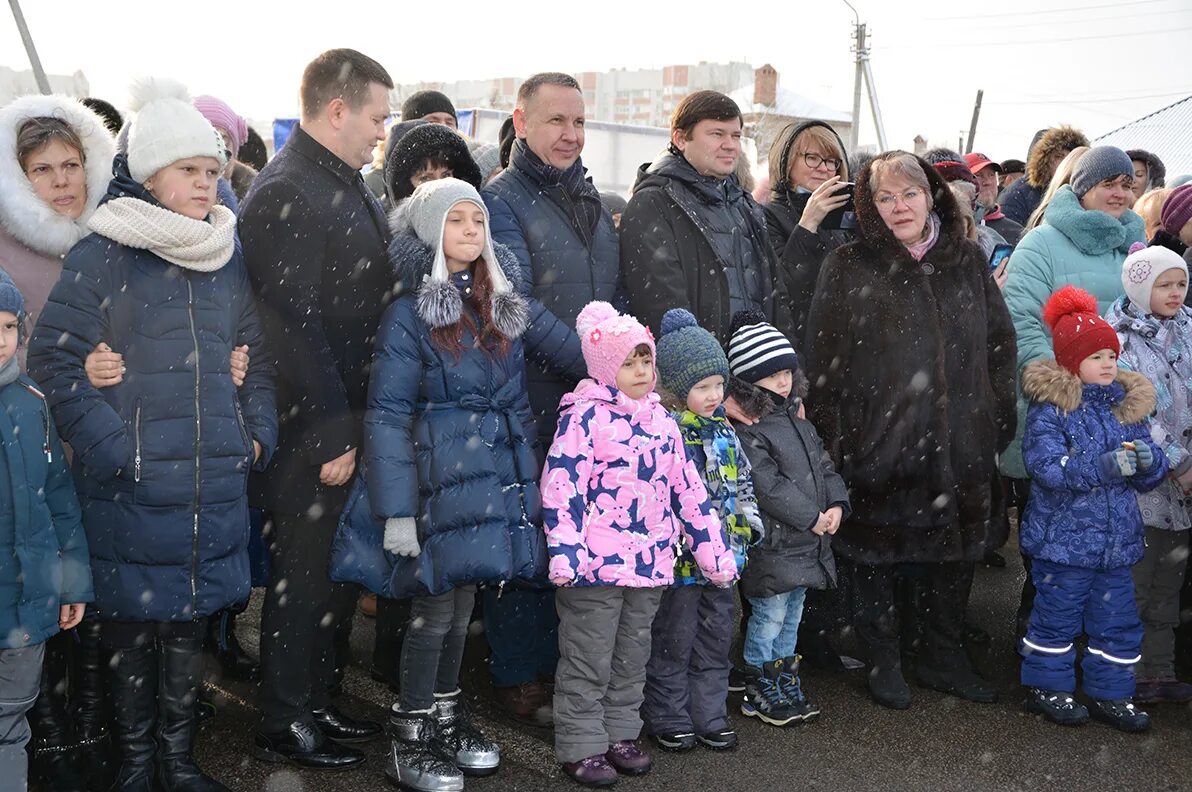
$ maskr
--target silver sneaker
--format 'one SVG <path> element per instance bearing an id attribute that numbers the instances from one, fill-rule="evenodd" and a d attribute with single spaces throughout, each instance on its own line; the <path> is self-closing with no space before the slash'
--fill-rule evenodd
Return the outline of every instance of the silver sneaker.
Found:
<path id="1" fill-rule="evenodd" d="M 500 762 L 500 750 L 498 745 L 486 737 L 473 722 L 470 712 L 459 691 L 443 696 L 436 695 L 435 715 L 438 731 L 437 740 L 447 748 L 447 752 L 454 756 L 455 763 L 465 775 L 474 776 L 490 775 L 498 770 Z"/>
<path id="2" fill-rule="evenodd" d="M 415 713 L 391 711 L 389 725 L 392 741 L 391 751 L 385 770 L 387 776 L 399 785 L 415 792 L 462 792 L 464 785 L 463 775 L 451 756 L 437 738 L 437 724 L 433 713 Z"/>

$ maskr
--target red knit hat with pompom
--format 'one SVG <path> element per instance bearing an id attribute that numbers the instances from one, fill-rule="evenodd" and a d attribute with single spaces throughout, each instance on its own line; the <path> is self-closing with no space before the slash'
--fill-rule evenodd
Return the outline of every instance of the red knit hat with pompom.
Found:
<path id="1" fill-rule="evenodd" d="M 1084 359 L 1103 349 L 1111 349 L 1120 355 L 1120 344 L 1116 331 L 1098 315 L 1096 298 L 1085 290 L 1069 285 L 1058 290 L 1049 299 L 1043 309 L 1044 322 L 1051 328 L 1055 358 L 1060 365 L 1074 374 L 1079 375 L 1080 366 Z"/>

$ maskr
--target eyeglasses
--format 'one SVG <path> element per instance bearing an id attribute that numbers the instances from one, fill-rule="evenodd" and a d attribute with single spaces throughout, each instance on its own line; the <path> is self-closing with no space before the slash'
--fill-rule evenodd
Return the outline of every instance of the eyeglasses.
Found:
<path id="1" fill-rule="evenodd" d="M 825 165 L 833 171 L 837 171 L 843 161 L 835 158 L 825 158 L 816 153 L 810 152 L 804 152 L 801 155 L 807 167 L 813 170 L 818 169 L 821 165 Z"/>
<path id="2" fill-rule="evenodd" d="M 912 188 L 899 195 L 888 193 L 884 194 L 875 200 L 880 209 L 889 210 L 894 208 L 900 199 L 904 204 L 909 205 L 920 197 L 923 193 L 922 189 Z"/>

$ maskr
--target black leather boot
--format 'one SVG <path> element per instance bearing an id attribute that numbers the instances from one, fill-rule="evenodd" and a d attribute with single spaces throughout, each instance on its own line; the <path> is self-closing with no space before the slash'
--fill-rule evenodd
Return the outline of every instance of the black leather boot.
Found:
<path id="1" fill-rule="evenodd" d="M 30 759 L 30 777 L 54 792 L 80 792 L 84 789 L 82 776 L 79 770 L 77 745 L 67 705 L 68 671 L 74 637 L 70 632 L 64 632 L 51 637 L 46 643 L 38 698 L 27 716 L 32 735 L 28 748 Z"/>
<path id="2" fill-rule="evenodd" d="M 100 640 L 100 623 L 97 618 L 85 618 L 74 631 L 77 636 L 76 673 L 72 690 L 72 706 L 81 767 L 87 789 L 106 792 L 111 786 L 115 771 L 114 750 L 110 736 L 112 716 L 105 680 L 105 672 L 111 662 L 111 652 L 103 647 Z"/>
<path id="3" fill-rule="evenodd" d="M 210 617 L 208 624 L 205 646 L 205 650 L 213 656 L 225 677 L 241 681 L 256 681 L 259 677 L 259 663 L 245 651 L 238 641 L 234 630 L 236 614 L 230 609 L 225 609 Z"/>
<path id="4" fill-rule="evenodd" d="M 197 727 L 196 697 L 202 665 L 202 643 L 200 639 L 173 637 L 160 641 L 161 670 L 158 693 L 162 717 L 159 739 L 160 743 L 159 778 L 163 792 L 231 792 L 226 787 L 203 773 L 194 762 L 192 750 Z"/>
<path id="5" fill-rule="evenodd" d="M 157 647 L 152 640 L 142 645 L 115 651 L 107 677 L 113 705 L 114 741 L 118 752 L 119 768 L 113 789 L 122 792 L 157 792 L 154 780 L 156 747 L 154 735 L 158 721 L 158 681 L 159 675 Z"/>

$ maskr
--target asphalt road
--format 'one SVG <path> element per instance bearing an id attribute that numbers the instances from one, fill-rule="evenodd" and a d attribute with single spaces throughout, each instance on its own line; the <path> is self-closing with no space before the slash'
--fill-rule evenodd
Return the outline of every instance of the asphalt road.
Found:
<path id="1" fill-rule="evenodd" d="M 1021 712 L 1012 620 L 1023 572 L 1014 557 L 1007 569 L 979 569 L 969 618 L 992 634 L 993 641 L 978 659 L 982 672 L 1001 687 L 1001 702 L 979 706 L 912 685 L 914 700 L 911 710 L 893 713 L 872 703 L 865 690 L 865 671 L 832 673 L 810 670 L 804 675 L 805 687 L 825 712 L 816 723 L 785 729 L 770 728 L 738 714 L 739 697 L 730 697 L 730 713 L 742 739 L 739 749 L 727 754 L 699 749 L 679 756 L 655 751 L 656 768 L 642 779 L 624 779 L 616 788 L 636 792 L 669 790 L 758 792 L 789 789 L 874 790 L 1192 790 L 1192 709 L 1179 705 L 1151 706 L 1154 728 L 1147 735 L 1125 735 L 1096 722 L 1077 729 L 1061 729 Z M 361 769 L 343 773 L 312 773 L 261 763 L 244 753 L 258 718 L 250 685 L 222 685 L 220 714 L 201 731 L 196 752 L 202 767 L 237 792 L 342 792 L 389 788 L 383 773 L 387 744 L 381 740 L 366 747 L 370 757 Z M 466 788 L 477 792 L 575 790 L 580 788 L 561 774 L 553 760 L 550 731 L 520 727 L 495 715 L 483 694 L 484 672 L 471 672 L 479 725 L 502 746 L 503 768 L 493 777 L 467 780 Z M 372 681 L 364 667 L 352 665 L 340 705 L 353 714 L 382 720 L 392 700 L 387 688 Z M 359 616 L 352 637 L 356 658 L 370 658 L 373 633 L 372 621 Z M 244 643 L 255 651 L 257 600 L 237 626 Z"/>

